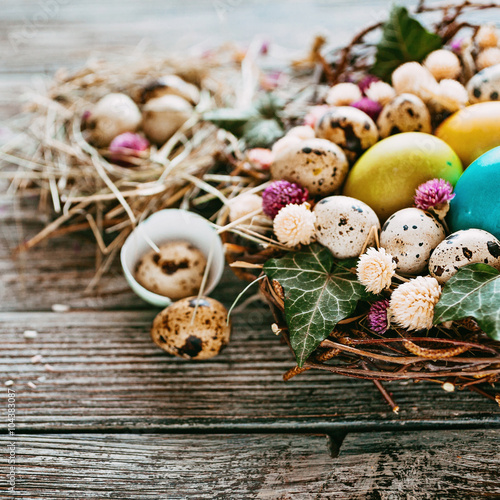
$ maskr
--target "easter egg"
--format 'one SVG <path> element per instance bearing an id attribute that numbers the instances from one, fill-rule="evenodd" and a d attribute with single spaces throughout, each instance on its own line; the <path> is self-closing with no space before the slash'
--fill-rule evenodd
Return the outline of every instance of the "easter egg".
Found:
<path id="1" fill-rule="evenodd" d="M 465 168 L 484 153 L 497 146 L 500 146 L 500 101 L 495 102 L 483 102 L 466 107 L 452 115 L 440 125 L 436 131 L 436 136 L 446 142 L 457 153 Z"/>
<path id="2" fill-rule="evenodd" d="M 473 228 L 485 230 L 500 240 L 500 147 L 496 147 L 481 156 L 468 167 L 455 186 L 455 197 L 450 203 L 449 221 L 451 230 L 455 231 Z"/>
<path id="3" fill-rule="evenodd" d="M 348 176 L 342 194 L 361 200 L 370 206 L 377 214 L 381 221 L 385 221 L 390 215 L 403 208 L 412 206 L 416 188 L 421 184 L 434 178 L 442 178 L 454 185 L 462 173 L 462 165 L 456 153 L 443 141 L 429 134 L 417 132 L 408 132 L 391 136 L 377 143 L 364 153 L 351 170 Z"/>

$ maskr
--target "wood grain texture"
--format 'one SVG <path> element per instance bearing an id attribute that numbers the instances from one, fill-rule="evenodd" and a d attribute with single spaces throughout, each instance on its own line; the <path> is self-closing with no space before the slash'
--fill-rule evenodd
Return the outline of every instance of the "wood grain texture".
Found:
<path id="1" fill-rule="evenodd" d="M 278 435 L 258 434 L 173 435 L 157 434 L 90 434 L 18 435 L 16 439 L 17 453 L 17 497 L 61 499 L 73 498 L 84 499 L 227 499 L 324 500 L 333 498 L 342 500 L 459 499 L 500 498 L 498 443 L 499 430 L 478 430 L 349 434 L 345 439 L 339 457 L 331 458 L 326 436 L 287 434 Z M 9 438 L 0 437 L 3 446 Z"/>
<path id="2" fill-rule="evenodd" d="M 462 430 L 446 431 L 350 434 L 344 440 L 339 457 L 333 461 L 331 481 L 343 487 L 336 492 L 335 498 L 391 500 L 406 499 L 462 499 L 500 498 L 500 483 L 499 479 L 500 459 L 498 444 L 500 440 L 500 430 L 466 431 Z"/>
<path id="3" fill-rule="evenodd" d="M 83 311 L 63 313 L 0 313 L 0 340 L 3 350 L 0 372 L 1 380 L 12 379 L 18 394 L 18 428 L 24 430 L 42 430 L 157 429 L 181 431 L 191 428 L 210 431 L 281 430 L 293 429 L 329 431 L 340 428 L 353 430 L 360 429 L 434 426 L 500 424 L 500 408 L 490 401 L 470 392 L 448 394 L 437 384 L 394 383 L 388 386 L 401 409 L 399 416 L 393 414 L 370 382 L 340 377 L 319 371 L 310 371 L 284 384 L 282 374 L 293 365 L 290 351 L 270 331 L 270 318 L 266 306 L 260 305 L 233 317 L 234 333 L 230 345 L 220 356 L 203 362 L 191 362 L 168 356 L 150 341 L 149 330 L 156 311 Z M 39 332 L 37 339 L 25 340 L 22 332 L 33 329 Z M 31 358 L 39 353 L 43 359 L 33 364 Z M 46 372 L 46 362 L 56 371 Z M 29 387 L 31 381 L 38 387 Z"/>
<path id="4" fill-rule="evenodd" d="M 194 435 L 177 436 L 144 434 L 109 435 L 104 434 L 70 435 L 43 436 L 21 435 L 17 437 L 16 497 L 35 499 L 121 499 L 126 500 L 237 499 L 289 499 L 328 498 L 322 490 L 331 473 L 331 461 L 325 436 L 289 435 Z M 2 437 L 2 446 L 6 440 Z"/>

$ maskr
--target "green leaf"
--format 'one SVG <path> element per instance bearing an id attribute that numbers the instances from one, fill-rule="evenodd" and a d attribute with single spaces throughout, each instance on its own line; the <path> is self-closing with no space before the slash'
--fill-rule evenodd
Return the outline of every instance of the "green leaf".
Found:
<path id="1" fill-rule="evenodd" d="M 313 244 L 302 251 L 287 254 L 281 258 L 268 260 L 264 266 L 264 271 L 268 278 L 277 280 L 283 287 L 285 295 L 285 315 L 290 333 L 290 340 L 298 365 L 301 366 L 322 341 L 326 339 L 339 321 L 351 315 L 360 299 L 366 299 L 370 296 L 350 268 L 356 266 L 356 260 L 342 261 L 335 261 L 330 251 L 318 244 Z"/>
<path id="2" fill-rule="evenodd" d="M 442 40 L 439 35 L 429 32 L 415 19 L 411 17 L 405 7 L 395 6 L 391 9 L 389 20 L 384 24 L 382 38 L 377 45 L 376 60 L 371 70 L 371 73 L 385 80 L 389 79 L 392 73 L 397 67 L 406 62 L 414 61 L 421 62 L 429 53 L 442 47 Z"/>
<path id="3" fill-rule="evenodd" d="M 243 128 L 243 137 L 245 140 L 248 147 L 265 147 L 269 146 L 284 135 L 284 131 L 280 124 L 274 119 L 258 119 L 249 121 Z"/>
<path id="4" fill-rule="evenodd" d="M 283 109 L 285 105 L 285 101 L 281 98 L 272 93 L 266 93 L 259 98 L 256 103 L 255 106 L 257 110 L 263 117 L 268 118 L 276 118 Z"/>
<path id="5" fill-rule="evenodd" d="M 211 122 L 221 128 L 229 131 L 240 137 L 243 132 L 243 128 L 247 122 L 259 116 L 258 111 L 254 108 L 244 109 L 222 108 L 213 110 L 203 113 L 203 120 Z"/>
<path id="6" fill-rule="evenodd" d="M 434 320 L 435 324 L 447 321 L 458 320 L 468 317 L 473 317 L 484 332 L 494 340 L 500 340 L 500 272 L 491 266 L 484 264 L 473 264 L 462 267 L 446 284 L 439 301 L 435 307 Z"/>

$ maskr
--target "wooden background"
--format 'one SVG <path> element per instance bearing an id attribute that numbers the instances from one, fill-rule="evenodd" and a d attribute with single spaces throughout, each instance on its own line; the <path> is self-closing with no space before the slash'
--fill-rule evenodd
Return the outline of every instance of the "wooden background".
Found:
<path id="1" fill-rule="evenodd" d="M 471 392 L 447 393 L 437 384 L 394 383 L 389 387 L 402 411 L 395 416 L 370 383 L 312 371 L 284 384 L 282 374 L 294 364 L 289 351 L 270 331 L 271 316 L 264 305 L 258 302 L 234 316 L 233 341 L 220 357 L 197 364 L 169 357 L 150 342 L 149 328 L 156 311 L 131 293 L 116 265 L 97 290 L 87 294 L 85 290 L 94 273 L 94 246 L 88 234 L 49 241 L 30 252 L 13 258 L 12 248 L 42 228 L 46 217 L 36 210 L 36 200 L 15 201 L 6 195 L 3 183 L 0 197 L 0 366 L 2 395 L 8 394 L 4 383 L 12 379 L 17 397 L 16 446 L 16 496 L 33 499 L 205 499 L 353 499 L 500 498 L 498 439 L 500 409 L 494 403 Z M 344 43 L 356 28 L 379 18 L 390 1 L 222 1 L 94 0 L 3 0 L 0 10 L 0 118 L 6 118 L 16 112 L 22 89 L 61 66 L 77 66 L 96 51 L 112 51 L 146 42 L 169 51 L 187 51 L 217 45 L 228 39 L 247 44 L 257 33 L 272 40 L 272 59 L 305 52 L 316 32 L 327 33 L 332 44 Z M 7 492 L 7 401 L 2 397 L 2 450 L 0 458 L 0 499 L 14 496 Z M 243 286 L 228 271 L 213 296 L 228 305 Z M 54 303 L 71 306 L 69 312 L 52 312 Z M 24 330 L 38 330 L 37 339 L 28 340 L 23 337 Z"/>

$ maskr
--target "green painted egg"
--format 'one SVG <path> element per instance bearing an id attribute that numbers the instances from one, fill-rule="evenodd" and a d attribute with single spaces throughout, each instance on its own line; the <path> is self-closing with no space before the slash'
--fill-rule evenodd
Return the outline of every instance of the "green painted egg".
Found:
<path id="1" fill-rule="evenodd" d="M 421 184 L 434 178 L 442 178 L 455 185 L 463 171 L 461 162 L 456 153 L 442 140 L 432 135 L 418 132 L 408 132 L 391 136 L 377 143 L 365 152 L 350 171 L 342 194 L 361 200 L 370 206 L 377 214 L 382 222 L 398 210 L 412 206 L 416 188 Z"/>
<path id="2" fill-rule="evenodd" d="M 500 147 L 496 147 L 482 155 L 470 165 L 460 178 L 455 187 L 455 198 L 450 202 L 449 223 L 453 232 L 460 230 L 474 228 L 485 230 L 500 239 Z"/>

